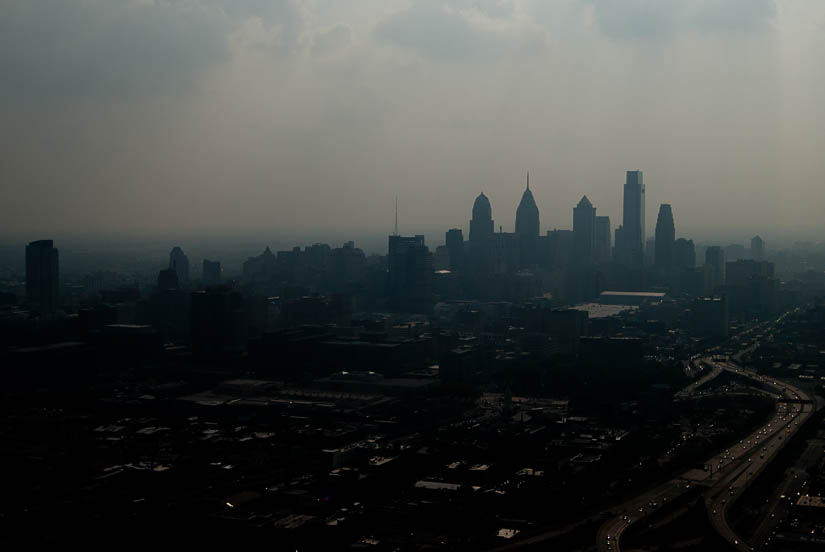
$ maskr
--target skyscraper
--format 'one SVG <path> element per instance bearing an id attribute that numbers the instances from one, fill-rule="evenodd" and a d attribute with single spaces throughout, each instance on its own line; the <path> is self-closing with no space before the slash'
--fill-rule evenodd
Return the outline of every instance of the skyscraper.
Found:
<path id="1" fill-rule="evenodd" d="M 627 171 L 624 189 L 622 237 L 620 260 L 629 266 L 642 266 L 644 257 L 645 225 L 645 190 L 642 171 Z"/>
<path id="2" fill-rule="evenodd" d="M 624 230 L 621 224 L 614 230 L 614 247 L 613 256 L 615 261 L 623 262 L 625 253 L 624 246 Z"/>
<path id="3" fill-rule="evenodd" d="M 751 255 L 754 260 L 759 261 L 764 260 L 764 241 L 757 235 L 751 239 Z"/>
<path id="4" fill-rule="evenodd" d="M 158 290 L 162 292 L 170 290 L 175 290 L 179 288 L 178 276 L 174 269 L 164 269 L 159 271 L 157 282 Z"/>
<path id="5" fill-rule="evenodd" d="M 656 267 L 665 270 L 670 270 L 673 266 L 673 250 L 675 239 L 675 228 L 671 206 L 668 204 L 661 204 L 657 219 L 655 234 L 655 247 L 654 262 Z"/>
<path id="6" fill-rule="evenodd" d="M 474 278 L 489 272 L 490 266 L 490 241 L 494 232 L 494 224 L 491 213 L 491 206 L 487 197 L 482 192 L 474 201 L 470 223 L 468 246 L 468 268 Z"/>
<path id="7" fill-rule="evenodd" d="M 539 211 L 529 186 L 529 174 L 528 172 L 526 188 L 523 194 L 520 202 L 517 208 L 515 230 L 516 234 L 521 237 L 538 237 L 540 232 Z"/>
<path id="8" fill-rule="evenodd" d="M 574 209 L 573 219 L 574 263 L 579 266 L 584 266 L 590 264 L 593 260 L 596 230 L 596 209 L 591 203 L 587 197 L 583 196 L 579 203 Z"/>
<path id="9" fill-rule="evenodd" d="M 724 284 L 725 280 L 725 255 L 722 247 L 716 246 L 708 246 L 705 251 L 705 265 L 711 268 L 711 288 L 715 290 Z"/>
<path id="10" fill-rule="evenodd" d="M 26 247 L 26 289 L 27 299 L 31 309 L 42 314 L 54 313 L 58 309 L 59 293 L 59 254 L 57 249 L 53 247 L 53 240 L 40 240 L 29 243 Z"/>
<path id="11" fill-rule="evenodd" d="M 513 253 L 518 256 L 518 264 L 522 267 L 530 267 L 539 263 L 538 240 L 540 231 L 539 222 L 539 211 L 529 186 L 529 174 L 528 172 L 526 188 L 517 208 L 515 230 L 515 246 L 518 251 Z"/>
<path id="12" fill-rule="evenodd" d="M 609 262 L 611 255 L 611 229 L 609 216 L 596 216 L 595 221 L 595 233 L 594 260 L 598 263 Z"/>
<path id="13" fill-rule="evenodd" d="M 423 234 L 410 237 L 390 235 L 388 246 L 388 295 L 390 308 L 401 311 L 423 313 L 432 312 L 432 287 L 433 265 L 432 256 L 425 244 Z"/>
<path id="14" fill-rule="evenodd" d="M 465 268 L 464 241 L 462 230 L 457 228 L 447 230 L 445 238 L 446 245 L 449 255 L 450 270 L 454 272 L 463 272 Z"/>
<path id="15" fill-rule="evenodd" d="M 679 269 L 690 268 L 694 268 L 696 264 L 696 258 L 694 242 L 683 238 L 674 241 L 673 250 L 673 267 Z"/>
<path id="16" fill-rule="evenodd" d="M 494 223 L 491 214 L 491 206 L 488 198 L 481 192 L 474 202 L 472 210 L 472 218 L 470 222 L 469 240 L 471 244 L 485 242 L 489 236 L 493 234 L 494 230 Z"/>
<path id="17" fill-rule="evenodd" d="M 219 284 L 221 280 L 221 265 L 220 261 L 213 261 L 206 259 L 203 260 L 202 279 L 203 286 L 213 286 Z"/>
<path id="18" fill-rule="evenodd" d="M 189 261 L 187 257 L 179 246 L 175 246 L 170 253 L 169 260 L 169 268 L 175 270 L 178 276 L 179 283 L 182 284 L 189 281 Z"/>

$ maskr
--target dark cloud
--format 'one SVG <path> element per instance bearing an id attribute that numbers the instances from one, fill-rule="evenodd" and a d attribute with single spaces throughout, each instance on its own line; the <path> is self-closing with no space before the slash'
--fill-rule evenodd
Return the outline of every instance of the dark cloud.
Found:
<path id="1" fill-rule="evenodd" d="M 80 98 L 103 98 L 173 93 L 188 91 L 204 70 L 228 57 L 226 19 L 214 10 L 199 4 L 170 2 L 140 3 L 123 0 L 53 1 L 46 0 L 2 1 L 0 24 L 0 98 L 6 101 L 65 101 Z"/>
<path id="2" fill-rule="evenodd" d="M 592 4 L 595 18 L 604 33 L 614 38 L 666 38 L 682 31 L 711 32 L 732 32 L 747 31 L 762 28 L 776 17 L 776 8 L 773 0 L 585 0 Z"/>

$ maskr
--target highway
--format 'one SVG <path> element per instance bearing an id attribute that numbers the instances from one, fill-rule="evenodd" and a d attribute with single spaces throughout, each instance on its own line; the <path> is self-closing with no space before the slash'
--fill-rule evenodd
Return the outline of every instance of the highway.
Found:
<path id="1" fill-rule="evenodd" d="M 708 458 L 704 463 L 710 468 L 707 472 L 695 469 L 687 472 L 650 490 L 614 509 L 618 514 L 603 524 L 597 533 L 597 549 L 602 552 L 621 551 L 621 539 L 624 533 L 634 522 L 651 514 L 665 503 L 685 493 L 693 483 L 711 486 L 706 495 L 706 504 L 710 521 L 719 534 L 734 547 L 740 550 L 749 550 L 749 546 L 729 527 L 726 514 L 730 505 L 775 456 L 778 451 L 812 414 L 814 410 L 813 404 L 805 404 L 801 401 L 811 401 L 806 393 L 792 384 L 767 378 L 730 362 L 719 362 L 704 359 L 713 363 L 714 368 L 710 375 L 717 375 L 723 371 L 733 372 L 770 388 L 778 395 L 784 397 L 787 402 L 779 402 L 775 415 L 762 426 L 727 450 Z M 687 388 L 688 394 L 696 390 L 698 385 Z"/>
<path id="2" fill-rule="evenodd" d="M 706 359 L 701 359 L 699 363 L 711 366 L 711 370 L 699 379 L 685 387 L 674 395 L 674 399 L 683 399 L 693 396 L 697 391 L 700 388 L 723 372 L 723 368 L 721 366 L 714 363 L 708 363 Z"/>
<path id="3" fill-rule="evenodd" d="M 733 364 L 726 364 L 724 368 L 758 381 L 779 393 L 789 402 L 778 403 L 777 412 L 771 421 L 730 449 L 729 455 L 736 459 L 729 461 L 732 469 L 726 470 L 722 480 L 718 481 L 706 494 L 705 501 L 711 523 L 721 537 L 738 550 L 747 551 L 751 549 L 751 545 L 734 533 L 727 520 L 727 512 L 731 505 L 741 493 L 775 457 L 793 435 L 815 411 L 814 403 L 800 401 L 811 401 L 810 397 L 802 390 L 791 384 L 762 376 L 750 370 L 739 367 Z"/>
<path id="4" fill-rule="evenodd" d="M 749 542 L 756 549 L 767 548 L 777 525 L 788 516 L 791 510 L 791 505 L 795 503 L 798 497 L 806 492 L 808 474 L 805 468 L 816 464 L 822 458 L 825 441 L 818 439 L 810 440 L 806 449 L 797 460 L 794 466 L 785 471 L 784 480 L 774 490 L 768 506 L 765 510 L 760 521 Z"/>

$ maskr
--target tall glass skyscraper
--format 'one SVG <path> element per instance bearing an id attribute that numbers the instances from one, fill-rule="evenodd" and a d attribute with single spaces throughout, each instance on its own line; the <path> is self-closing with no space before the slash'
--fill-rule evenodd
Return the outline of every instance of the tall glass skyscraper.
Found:
<path id="1" fill-rule="evenodd" d="M 645 190 L 642 171 L 627 171 L 624 190 L 622 237 L 620 261 L 630 266 L 642 266 L 644 258 L 645 224 Z"/>
<path id="2" fill-rule="evenodd" d="M 666 270 L 670 270 L 674 265 L 673 252 L 675 237 L 675 226 L 671 206 L 668 204 L 661 204 L 659 210 L 655 232 L 655 253 L 654 262 L 657 267 Z"/>

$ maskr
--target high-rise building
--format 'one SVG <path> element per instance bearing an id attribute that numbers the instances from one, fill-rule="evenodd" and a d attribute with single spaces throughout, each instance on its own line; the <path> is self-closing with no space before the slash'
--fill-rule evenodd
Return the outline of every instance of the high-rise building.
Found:
<path id="1" fill-rule="evenodd" d="M 177 274 L 179 283 L 182 284 L 189 281 L 189 261 L 187 257 L 179 246 L 175 246 L 170 253 L 169 259 L 169 268 L 174 270 Z"/>
<path id="2" fill-rule="evenodd" d="M 653 265 L 655 256 L 655 236 L 651 236 L 645 240 L 644 251 L 644 264 L 649 266 Z"/>
<path id="3" fill-rule="evenodd" d="M 765 250 L 765 245 L 763 240 L 757 235 L 751 239 L 751 256 L 753 260 L 760 261 L 764 260 Z"/>
<path id="4" fill-rule="evenodd" d="M 529 186 L 529 174 L 528 172 L 526 188 L 517 209 L 516 216 L 515 232 L 517 252 L 519 265 L 523 267 L 529 267 L 537 265 L 540 257 L 539 250 L 539 240 L 540 228 L 539 211 Z"/>
<path id="5" fill-rule="evenodd" d="M 461 229 L 455 228 L 447 231 L 445 237 L 446 246 L 449 253 L 449 258 L 450 270 L 454 272 L 461 272 L 465 270 L 465 257 L 463 233 Z"/>
<path id="6" fill-rule="evenodd" d="M 585 195 L 574 209 L 573 220 L 573 229 L 574 251 L 573 250 L 574 263 L 578 266 L 585 266 L 591 263 L 594 258 L 594 253 L 596 229 L 596 209 Z"/>
<path id="7" fill-rule="evenodd" d="M 202 279 L 203 286 L 213 286 L 219 284 L 221 281 L 221 265 L 220 261 L 213 261 L 206 259 L 203 260 Z"/>
<path id="8" fill-rule="evenodd" d="M 603 263 L 610 260 L 612 243 L 611 240 L 611 229 L 609 216 L 596 216 L 595 223 L 595 239 L 594 260 L 598 263 Z"/>
<path id="9" fill-rule="evenodd" d="M 482 192 L 474 201 L 470 223 L 468 246 L 468 269 L 473 279 L 477 279 L 480 275 L 488 274 L 490 269 L 490 260 L 489 256 L 490 248 L 490 240 L 494 232 L 494 226 L 490 201 Z"/>
<path id="10" fill-rule="evenodd" d="M 326 284 L 333 291 L 338 293 L 349 290 L 363 281 L 366 275 L 367 267 L 366 254 L 359 248 L 355 248 L 355 241 L 348 241 L 342 247 L 331 250 L 329 261 L 329 269 L 326 273 Z"/>
<path id="11" fill-rule="evenodd" d="M 546 233 L 547 238 L 548 260 L 547 267 L 554 268 L 562 268 L 567 267 L 572 263 L 574 248 L 573 230 L 561 230 L 555 229 Z"/>
<path id="12" fill-rule="evenodd" d="M 624 187 L 622 238 L 620 260 L 629 266 L 642 266 L 644 257 L 645 229 L 645 190 L 642 171 L 627 171 L 626 180 Z"/>
<path id="13" fill-rule="evenodd" d="M 432 287 L 433 263 L 432 256 L 425 244 L 423 234 L 410 237 L 390 235 L 388 246 L 388 296 L 390 309 L 410 312 L 427 313 L 432 310 Z"/>
<path id="14" fill-rule="evenodd" d="M 248 283 L 263 282 L 270 281 L 275 277 L 277 266 L 277 259 L 268 245 L 260 256 L 250 257 L 243 264 L 242 272 L 244 281 Z"/>
<path id="15" fill-rule="evenodd" d="M 677 269 L 694 268 L 696 265 L 696 256 L 694 242 L 683 238 L 674 241 L 673 250 L 673 267 Z"/>
<path id="16" fill-rule="evenodd" d="M 711 288 L 714 290 L 725 284 L 725 254 L 723 248 L 718 246 L 708 246 L 705 251 L 705 265 L 711 268 L 710 278 L 711 282 Z"/>
<path id="17" fill-rule="evenodd" d="M 529 174 L 528 172 L 526 188 L 517 209 L 516 217 L 515 232 L 519 237 L 538 237 L 540 233 L 539 211 L 529 186 Z"/>
<path id="18" fill-rule="evenodd" d="M 655 247 L 654 262 L 656 267 L 665 270 L 670 270 L 673 266 L 673 251 L 675 239 L 675 228 L 671 206 L 668 204 L 661 204 L 657 219 L 655 234 Z"/>
<path id="19" fill-rule="evenodd" d="M 159 271 L 157 283 L 158 289 L 160 291 L 177 290 L 179 287 L 178 277 L 176 271 L 170 268 Z"/>
<path id="20" fill-rule="evenodd" d="M 614 239 L 613 256 L 614 260 L 618 261 L 623 262 L 625 253 L 624 238 L 624 230 L 622 225 L 619 225 L 614 232 Z"/>
<path id="21" fill-rule="evenodd" d="M 493 234 L 488 241 L 488 247 L 487 258 L 489 263 L 488 269 L 491 274 L 506 274 L 514 272 L 518 269 L 521 264 L 521 260 L 520 255 L 524 244 L 517 234 L 499 232 Z M 537 241 L 538 237 L 533 240 Z"/>
<path id="22" fill-rule="evenodd" d="M 491 214 L 491 205 L 489 199 L 482 193 L 475 199 L 472 211 L 472 218 L 470 222 L 469 240 L 471 244 L 476 243 L 484 243 L 494 231 L 494 223 Z"/>
<path id="23" fill-rule="evenodd" d="M 39 240 L 29 243 L 26 247 L 26 288 L 27 300 L 32 310 L 42 314 L 49 314 L 55 312 L 59 305 L 59 254 L 57 249 L 53 247 L 53 240 Z"/>

